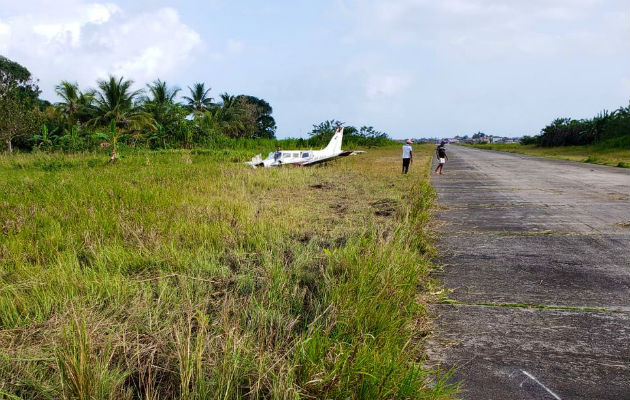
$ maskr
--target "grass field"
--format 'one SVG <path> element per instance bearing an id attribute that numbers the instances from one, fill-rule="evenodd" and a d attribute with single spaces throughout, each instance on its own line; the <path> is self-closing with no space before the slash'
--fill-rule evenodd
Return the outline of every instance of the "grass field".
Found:
<path id="1" fill-rule="evenodd" d="M 537 156 L 598 164 L 620 167 L 630 168 L 630 148 L 607 147 L 600 145 L 574 146 L 542 147 L 534 145 L 523 145 L 515 143 L 513 144 L 481 144 L 471 145 L 472 147 L 516 153 Z"/>
<path id="2" fill-rule="evenodd" d="M 129 155 L 110 166 L 98 155 L 22 155 L 0 159 L 0 399 L 197 399 L 214 398 L 447 399 L 456 388 L 446 385 L 446 375 L 422 368 L 423 340 L 430 330 L 425 305 L 435 284 L 429 279 L 431 250 L 428 224 L 434 195 L 427 178 L 432 146 L 415 148 L 419 156 L 407 177 L 400 174 L 399 147 L 379 149 L 312 168 L 250 169 L 229 152 L 172 151 Z"/>

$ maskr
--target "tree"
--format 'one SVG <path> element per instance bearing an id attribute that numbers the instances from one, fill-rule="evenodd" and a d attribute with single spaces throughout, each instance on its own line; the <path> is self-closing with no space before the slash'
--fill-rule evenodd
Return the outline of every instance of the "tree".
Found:
<path id="1" fill-rule="evenodd" d="M 257 138 L 266 138 L 271 139 L 275 138 L 276 123 L 273 117 L 271 116 L 272 112 L 272 107 L 264 100 L 253 96 L 245 95 L 237 95 L 237 100 L 241 102 L 243 106 L 250 107 L 256 127 L 255 131 L 252 137 Z"/>
<path id="2" fill-rule="evenodd" d="M 61 81 L 61 83 L 55 87 L 55 93 L 63 100 L 54 105 L 65 114 L 67 128 L 70 129 L 81 122 L 84 122 L 88 120 L 91 113 L 91 109 L 94 98 L 94 91 L 89 91 L 84 93 L 80 91 L 77 83 L 73 83 L 66 81 Z"/>
<path id="3" fill-rule="evenodd" d="M 35 135 L 41 125 L 41 113 L 33 103 L 33 100 L 27 96 L 24 96 L 24 92 L 16 87 L 9 91 L 5 91 L 0 98 L 0 139 L 5 142 L 9 153 L 13 153 L 13 141 L 17 138 L 31 136 Z"/>
<path id="4" fill-rule="evenodd" d="M 199 129 L 207 135 L 212 136 L 226 136 L 232 138 L 249 138 L 254 137 L 257 129 L 256 119 L 258 115 L 256 109 L 255 105 L 248 102 L 245 96 L 234 96 L 227 93 L 220 94 L 221 102 L 205 112 L 199 120 Z"/>
<path id="5" fill-rule="evenodd" d="M 14 90 L 17 91 L 13 95 L 31 102 L 32 104 L 36 104 L 40 91 L 36 81 L 32 77 L 30 72 L 24 67 L 16 62 L 10 60 L 3 56 L 0 56 L 0 99 L 10 91 Z"/>
<path id="6" fill-rule="evenodd" d="M 108 80 L 99 80 L 98 83 L 99 90 L 96 91 L 94 101 L 94 117 L 90 120 L 90 124 L 104 126 L 115 120 L 116 127 L 119 128 L 121 133 L 142 132 L 156 129 L 156 122 L 152 115 L 144 110 L 136 101 L 143 92 L 140 90 L 131 91 L 131 87 L 134 81 L 126 80 L 122 77 L 117 79 L 111 75 Z"/>
<path id="7" fill-rule="evenodd" d="M 227 93 L 222 93 L 220 96 L 221 100 L 221 104 L 220 105 L 223 109 L 227 110 L 232 108 L 236 106 L 237 104 L 237 97 L 232 95 L 230 95 Z"/>
<path id="8" fill-rule="evenodd" d="M 151 97 L 146 97 L 146 103 L 158 106 L 163 107 L 169 106 L 175 104 L 175 98 L 182 89 L 175 87 L 169 87 L 166 82 L 158 79 L 151 84 L 147 84 L 149 91 Z"/>
<path id="9" fill-rule="evenodd" d="M 212 98 L 208 96 L 209 91 L 210 93 L 211 88 L 205 89 L 205 83 L 194 83 L 193 88 L 189 87 L 188 88 L 190 92 L 190 96 L 183 96 L 184 100 L 186 100 L 188 109 L 193 112 L 202 113 L 213 108 Z"/>
<path id="10" fill-rule="evenodd" d="M 6 142 L 8 151 L 12 153 L 14 139 L 34 134 L 39 130 L 41 115 L 37 102 L 40 91 L 28 70 L 19 64 L 0 55 L 0 139 Z"/>
<path id="11" fill-rule="evenodd" d="M 540 136 L 531 136 L 525 135 L 520 139 L 519 143 L 523 145 L 538 145 L 540 142 Z"/>
<path id="12" fill-rule="evenodd" d="M 379 139 L 385 139 L 389 136 L 384 132 L 379 131 L 375 130 L 372 126 L 362 126 L 356 134 L 356 135 L 364 138 Z"/>
<path id="13" fill-rule="evenodd" d="M 344 146 L 377 146 L 384 145 L 390 142 L 388 135 L 384 132 L 379 131 L 370 126 L 362 126 L 358 129 L 353 126 L 348 125 L 344 127 L 344 134 L 343 138 Z M 338 128 L 344 124 L 343 122 L 333 119 L 322 122 L 318 124 L 314 124 L 312 131 L 308 133 L 311 137 L 307 140 L 310 146 L 322 146 L 328 143 Z"/>
<path id="14" fill-rule="evenodd" d="M 316 137 L 328 140 L 330 139 L 338 127 L 343 125 L 344 123 L 337 120 L 331 120 L 327 120 L 318 124 L 314 124 L 312 130 L 308 134 L 312 137 Z"/>
<path id="15" fill-rule="evenodd" d="M 329 142 L 337 128 L 345 123 L 337 120 L 331 119 L 322 122 L 318 124 L 314 124 L 312 130 L 308 133 L 310 137 L 309 142 L 312 145 L 324 145 Z"/>
<path id="16" fill-rule="evenodd" d="M 155 144 L 159 142 L 164 147 L 166 147 L 167 138 L 177 131 L 179 124 L 185 117 L 187 112 L 183 110 L 180 105 L 175 102 L 175 98 L 181 89 L 174 87 L 169 87 L 167 83 L 159 79 L 148 85 L 149 96 L 144 98 L 144 109 L 151 114 L 156 122 L 156 129 L 148 139 Z"/>
<path id="17" fill-rule="evenodd" d="M 359 134 L 359 130 L 356 127 L 352 126 L 345 126 L 344 129 L 344 136 L 353 135 L 357 135 Z"/>
<path id="18" fill-rule="evenodd" d="M 231 138 L 247 137 L 251 137 L 255 130 L 255 119 L 253 109 L 247 105 L 245 101 L 227 93 L 220 94 L 222 101 L 215 108 L 206 112 L 206 115 L 211 116 L 211 125 L 214 131 Z"/>

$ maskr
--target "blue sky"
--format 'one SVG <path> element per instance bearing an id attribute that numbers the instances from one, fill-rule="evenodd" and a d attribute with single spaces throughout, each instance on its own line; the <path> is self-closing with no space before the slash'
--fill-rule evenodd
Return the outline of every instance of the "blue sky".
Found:
<path id="1" fill-rule="evenodd" d="M 134 79 L 138 88 L 158 77 L 184 89 L 198 81 L 206 82 L 215 97 L 224 92 L 262 97 L 272 105 L 278 126 L 277 137 L 305 136 L 313 124 L 332 117 L 353 125 L 371 125 L 397 138 L 429 136 L 446 137 L 483 131 L 490 134 L 512 136 L 535 134 L 552 119 L 562 116 L 589 118 L 601 110 L 627 105 L 630 98 L 630 4 L 625 0 L 454 0 L 240 1 L 173 1 L 151 0 L 119 2 L 72 0 L 16 2 L 0 0 L 0 53 L 26 66 L 39 80 L 45 98 L 55 101 L 54 86 L 62 79 L 78 81 L 82 88 L 95 87 L 95 81 L 112 73 Z"/>

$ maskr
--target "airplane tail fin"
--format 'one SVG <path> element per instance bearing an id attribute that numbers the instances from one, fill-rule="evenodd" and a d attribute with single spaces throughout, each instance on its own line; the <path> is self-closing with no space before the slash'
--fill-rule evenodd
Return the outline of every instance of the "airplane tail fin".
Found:
<path id="1" fill-rule="evenodd" d="M 343 132 L 344 128 L 342 127 L 338 127 L 335 133 L 331 139 L 329 143 L 324 149 L 325 153 L 337 154 L 341 152 L 342 141 L 343 137 Z"/>

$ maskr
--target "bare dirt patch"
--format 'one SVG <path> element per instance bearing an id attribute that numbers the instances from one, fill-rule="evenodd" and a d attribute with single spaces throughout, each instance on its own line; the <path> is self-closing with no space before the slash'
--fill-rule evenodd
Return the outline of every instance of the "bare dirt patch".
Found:
<path id="1" fill-rule="evenodd" d="M 389 217 L 387 216 L 391 216 L 396 213 L 397 202 L 391 199 L 380 199 L 369 204 L 375 209 L 374 213 L 375 215 Z"/>

